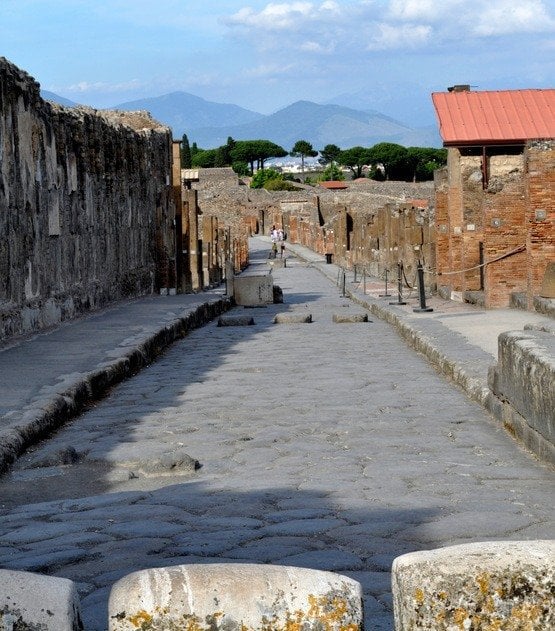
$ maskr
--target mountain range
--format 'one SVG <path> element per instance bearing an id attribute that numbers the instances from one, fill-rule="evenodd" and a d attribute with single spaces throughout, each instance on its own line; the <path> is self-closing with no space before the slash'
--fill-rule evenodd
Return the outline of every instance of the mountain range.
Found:
<path id="1" fill-rule="evenodd" d="M 297 140 L 305 140 L 311 143 L 315 149 L 321 149 L 328 144 L 335 144 L 344 149 L 355 146 L 371 146 L 379 142 L 391 142 L 407 146 L 441 147 L 441 140 L 436 126 L 413 128 L 395 119 L 374 110 L 360 110 L 333 103 L 319 104 L 308 101 L 298 101 L 270 115 L 265 115 L 231 104 L 215 103 L 185 92 L 174 92 L 165 95 L 117 104 L 110 108 L 128 111 L 147 110 L 157 120 L 172 128 L 174 138 L 179 139 L 186 133 L 191 145 L 194 141 L 200 148 L 208 149 L 223 145 L 230 136 L 236 140 L 265 139 L 272 141 L 290 151 Z M 68 106 L 76 104 L 50 92 L 42 91 L 43 98 Z"/>

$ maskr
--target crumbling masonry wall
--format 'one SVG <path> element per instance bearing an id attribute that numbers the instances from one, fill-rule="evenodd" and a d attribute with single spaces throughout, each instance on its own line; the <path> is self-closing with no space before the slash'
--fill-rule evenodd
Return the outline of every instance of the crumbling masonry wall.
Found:
<path id="1" fill-rule="evenodd" d="M 44 328 L 119 299 L 146 294 L 155 290 L 172 275 L 173 244 L 172 223 L 175 214 L 171 191 L 171 133 L 144 113 L 100 112 L 87 108 L 64 108 L 41 100 L 38 82 L 5 59 L 0 57 L 0 307 L 0 339 Z"/>

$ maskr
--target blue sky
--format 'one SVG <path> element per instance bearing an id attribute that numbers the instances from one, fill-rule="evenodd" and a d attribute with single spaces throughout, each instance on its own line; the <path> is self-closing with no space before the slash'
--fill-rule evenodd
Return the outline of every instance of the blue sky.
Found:
<path id="1" fill-rule="evenodd" d="M 0 0 L 0 54 L 31 74 L 45 88 L 69 99 L 97 107 L 107 107 L 127 101 L 182 90 L 210 100 L 235 104 L 266 114 L 302 99 L 325 103 L 342 94 L 342 102 L 374 109 L 409 123 L 435 122 L 429 94 L 457 83 L 469 83 L 476 89 L 554 88 L 555 84 L 555 0 L 322 0 L 293 2 L 245 0 Z"/>

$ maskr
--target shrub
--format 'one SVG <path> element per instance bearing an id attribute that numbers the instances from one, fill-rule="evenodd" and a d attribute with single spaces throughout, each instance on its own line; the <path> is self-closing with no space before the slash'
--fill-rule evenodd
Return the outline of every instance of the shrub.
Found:
<path id="1" fill-rule="evenodd" d="M 283 181 L 283 177 L 281 173 L 274 169 L 270 168 L 268 169 L 261 169 L 256 172 L 253 177 L 251 183 L 251 188 L 265 188 L 266 183 L 271 180 L 278 180 Z"/>
<path id="2" fill-rule="evenodd" d="M 294 191 L 299 189 L 295 185 L 288 181 L 281 179 L 270 179 L 264 184 L 263 188 L 270 191 L 280 191 L 278 190 L 287 191 Z"/>

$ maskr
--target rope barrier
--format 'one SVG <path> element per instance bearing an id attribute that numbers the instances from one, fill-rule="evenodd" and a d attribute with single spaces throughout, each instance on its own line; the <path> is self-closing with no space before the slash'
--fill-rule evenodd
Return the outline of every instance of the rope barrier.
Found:
<path id="1" fill-rule="evenodd" d="M 475 266 L 466 269 L 454 271 L 444 272 L 437 272 L 437 276 L 442 276 L 456 274 L 464 273 L 470 271 L 480 268 L 518 253 L 526 250 L 526 245 L 522 245 L 500 256 Z"/>

